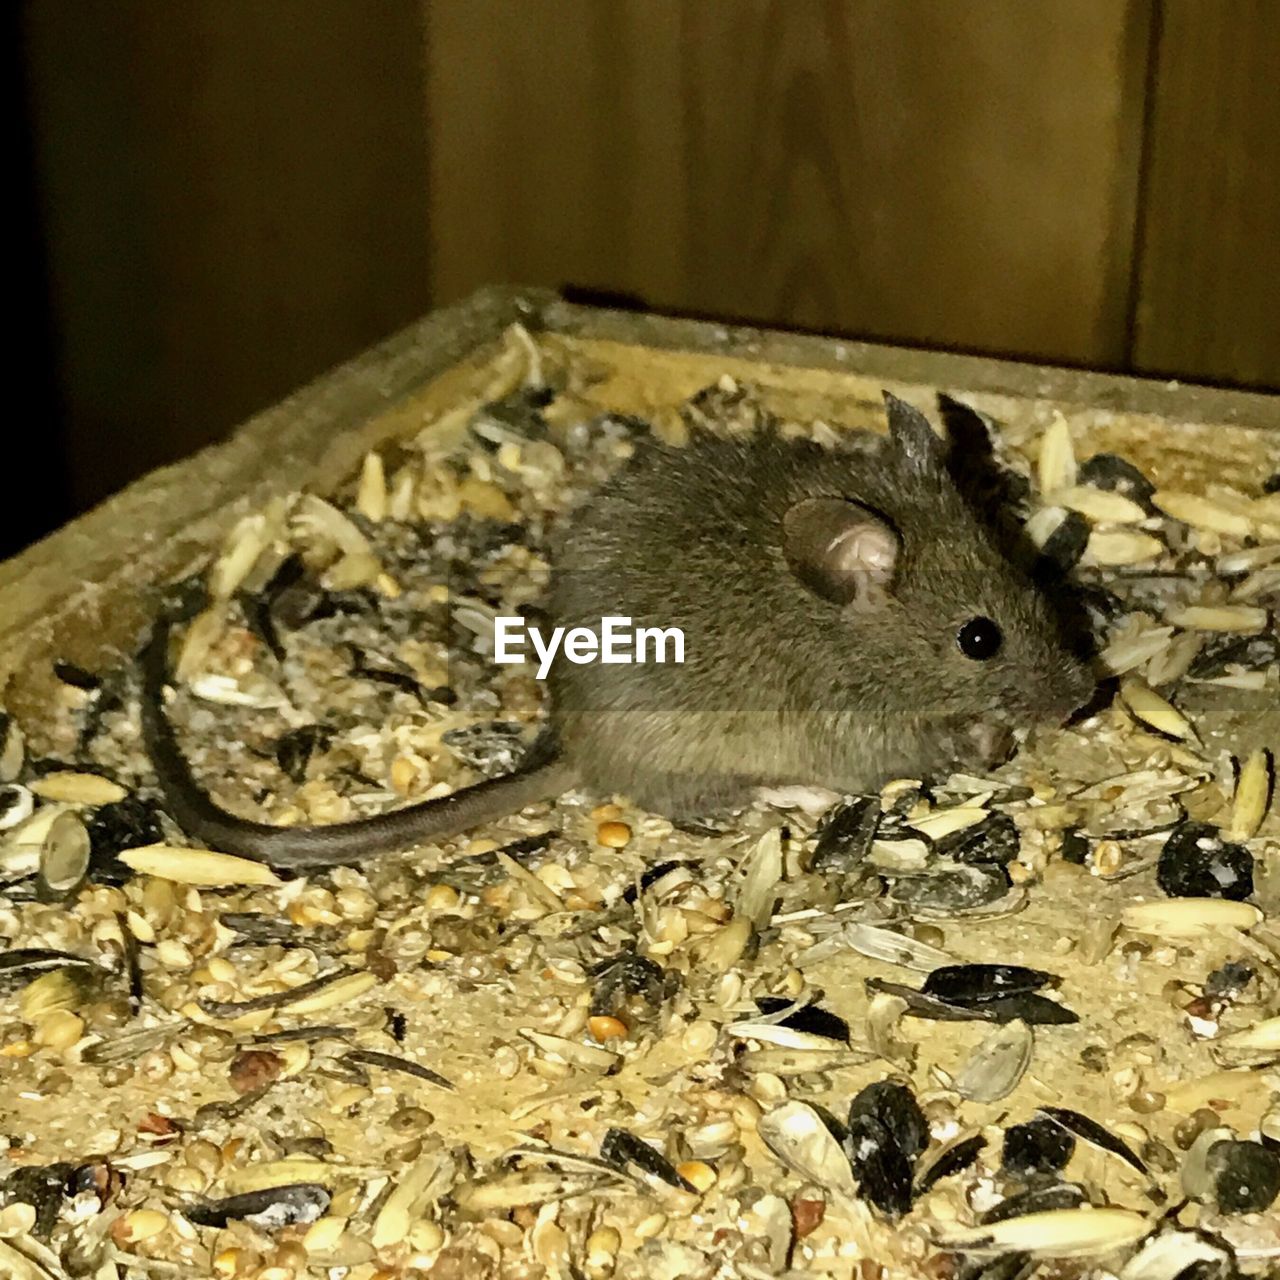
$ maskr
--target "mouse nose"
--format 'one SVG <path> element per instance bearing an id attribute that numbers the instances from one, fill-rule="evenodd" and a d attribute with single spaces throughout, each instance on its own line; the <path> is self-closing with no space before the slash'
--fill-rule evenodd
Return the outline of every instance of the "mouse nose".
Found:
<path id="1" fill-rule="evenodd" d="M 1060 723 L 1068 720 L 1091 701 L 1097 689 L 1097 681 L 1087 665 L 1075 660 L 1069 660 L 1056 685 L 1052 708 Z"/>

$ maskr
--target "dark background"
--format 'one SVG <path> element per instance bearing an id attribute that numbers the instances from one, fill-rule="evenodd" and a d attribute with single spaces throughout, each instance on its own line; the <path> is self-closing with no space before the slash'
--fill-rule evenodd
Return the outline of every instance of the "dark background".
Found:
<path id="1" fill-rule="evenodd" d="M 1280 8 L 1271 0 L 293 0 L 26 0 L 12 9 L 17 162 L 17 378 L 0 552 L 12 551 L 146 471 L 217 439 L 245 417 L 428 310 L 488 283 L 535 284 L 631 296 L 654 308 L 1258 389 L 1280 385 Z"/>

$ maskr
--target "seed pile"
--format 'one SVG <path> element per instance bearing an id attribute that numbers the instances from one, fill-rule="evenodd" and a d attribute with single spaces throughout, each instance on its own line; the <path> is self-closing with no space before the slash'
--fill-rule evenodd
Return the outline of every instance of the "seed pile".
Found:
<path id="1" fill-rule="evenodd" d="M 810 1276 L 990 1280 L 1032 1273 L 1146 1280 L 1274 1274 L 1280 1251 L 1280 829 L 1274 794 L 1280 655 L 1280 497 L 1264 482 L 1208 482 L 1177 459 L 1159 474 L 1111 452 L 1082 457 L 1065 417 L 994 436 L 1008 509 L 1089 610 L 1105 684 L 1096 709 L 1071 727 L 1037 734 L 991 775 L 897 780 L 821 815 L 760 804 L 722 828 L 685 832 L 612 798 L 575 795 L 467 838 L 355 868 L 287 879 L 247 860 L 188 848 L 150 793 L 130 671 L 59 670 L 64 697 L 48 710 L 54 753 L 34 759 L 15 721 L 0 720 L 0 1276 L 375 1278 Z M 526 670 L 491 663 L 492 617 L 538 609 L 549 537 L 568 509 L 625 458 L 647 423 L 585 412 L 574 378 L 516 331 L 485 397 L 366 462 L 346 492 L 298 495 L 243 518 L 189 591 L 194 614 L 175 656 L 174 718 L 196 770 L 227 806 L 276 822 L 334 822 L 447 791 L 511 767 L 541 713 L 541 688 Z M 727 378 L 659 421 L 673 435 L 689 422 L 750 431 L 765 410 Z M 830 424 L 781 424 L 829 439 Z"/>

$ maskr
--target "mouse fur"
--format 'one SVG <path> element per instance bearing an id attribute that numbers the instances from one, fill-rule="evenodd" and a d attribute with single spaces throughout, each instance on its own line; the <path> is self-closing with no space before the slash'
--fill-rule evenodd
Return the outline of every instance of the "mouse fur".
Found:
<path id="1" fill-rule="evenodd" d="M 213 847 L 288 867 L 332 865 L 451 836 L 577 786 L 602 794 L 623 793 L 643 808 L 678 817 L 744 803 L 758 787 L 803 784 L 843 793 L 872 790 L 890 776 L 919 776 L 1004 756 L 1014 728 L 1061 721 L 1088 699 L 1094 684 L 1030 577 L 1000 551 L 991 529 L 967 504 L 949 473 L 945 445 L 919 411 L 887 394 L 889 435 L 853 431 L 834 449 L 765 428 L 738 438 L 697 431 L 683 447 L 645 439 L 630 460 L 571 516 L 554 557 L 547 613 L 555 625 L 598 628 L 603 615 L 629 617 L 634 626 L 682 629 L 685 663 L 572 664 L 561 651 L 549 672 L 550 722 L 516 772 L 374 818 L 314 828 L 283 828 L 236 818 L 210 801 L 188 767 L 162 707 L 170 624 L 160 619 L 143 654 L 143 730 L 167 807 L 182 828 Z M 994 621 L 1003 641 L 989 658 L 967 657 L 957 637 L 977 617 Z"/>

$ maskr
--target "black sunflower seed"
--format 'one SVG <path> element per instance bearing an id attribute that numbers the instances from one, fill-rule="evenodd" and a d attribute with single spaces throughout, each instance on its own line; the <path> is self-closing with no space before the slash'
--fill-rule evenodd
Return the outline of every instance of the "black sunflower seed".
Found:
<path id="1" fill-rule="evenodd" d="M 636 899 L 639 893 L 643 892 L 657 880 L 670 871 L 682 865 L 689 865 L 682 860 L 676 859 L 660 861 L 648 867 L 640 874 L 638 886 L 634 883 L 630 884 L 623 893 L 622 898 L 624 902 L 633 903 Z"/>
<path id="2" fill-rule="evenodd" d="M 668 1159 L 661 1153 L 628 1131 L 611 1127 L 606 1133 L 601 1143 L 600 1158 L 622 1171 L 632 1164 L 643 1173 L 682 1190 L 693 1191 L 693 1186 L 680 1175 Z"/>
<path id="3" fill-rule="evenodd" d="M 1012 818 L 1006 813 L 993 813 L 977 824 L 951 834 L 935 842 L 935 852 L 965 864 L 1005 864 L 1015 859 L 1020 849 L 1018 830 Z"/>
<path id="4" fill-rule="evenodd" d="M 869 977 L 864 984 L 869 993 L 884 993 L 900 996 L 907 1005 L 906 1011 L 909 1015 L 943 1021 L 982 1020 L 1002 1024 L 1018 1018 L 1032 1025 L 1066 1025 L 1078 1022 L 1078 1015 L 1065 1006 L 1034 993 L 1024 993 L 968 1005 L 952 1003 L 906 985 Z"/>
<path id="5" fill-rule="evenodd" d="M 781 1020 L 779 1025 L 801 1032 L 826 1038 L 844 1044 L 849 1044 L 850 1030 L 848 1023 L 838 1015 L 816 1004 L 808 1004 L 799 1008 Z M 774 1014 L 794 1003 L 786 999 L 774 997 L 762 997 L 756 1000 L 757 1006 L 764 1015 Z"/>
<path id="6" fill-rule="evenodd" d="M 1078 467 L 1077 483 L 1117 492 L 1151 511 L 1150 500 L 1155 491 L 1155 486 L 1142 471 L 1126 459 L 1112 453 L 1100 453 L 1092 456 Z"/>
<path id="7" fill-rule="evenodd" d="M 29 981 L 32 975 L 68 967 L 91 969 L 95 967 L 94 961 L 66 952 L 45 948 L 15 948 L 0 952 L 0 991 Z"/>
<path id="8" fill-rule="evenodd" d="M 1089 841 L 1078 828 L 1068 828 L 1062 832 L 1061 854 L 1064 860 L 1075 865 L 1085 865 L 1087 861 L 1089 852 Z"/>
<path id="9" fill-rule="evenodd" d="M 1037 991 L 1058 979 L 1052 973 L 1022 966 L 989 964 L 957 964 L 938 967 L 927 975 L 921 990 L 949 1003 L 965 1005 L 979 1004 Z"/>
<path id="10" fill-rule="evenodd" d="M 873 1114 L 863 1113 L 851 1117 L 844 1143 L 844 1149 L 857 1182 L 860 1195 L 887 1215 L 895 1217 L 910 1211 L 912 1196 L 912 1163 L 887 1126 Z"/>
<path id="11" fill-rule="evenodd" d="M 1228 639 L 1202 650 L 1188 670 L 1188 676 L 1194 679 L 1215 678 L 1227 673 L 1229 667 L 1237 666 L 1249 670 L 1262 670 L 1280 661 L 1280 636 L 1265 631 L 1255 635 Z"/>
<path id="12" fill-rule="evenodd" d="M 294 1183 L 183 1207 L 184 1217 L 199 1226 L 225 1227 L 230 1220 L 243 1219 L 263 1229 L 271 1230 L 289 1225 L 310 1223 L 324 1215 L 330 1204 L 331 1194 L 323 1185 L 312 1183 Z"/>
<path id="13" fill-rule="evenodd" d="M 868 1084 L 851 1100 L 848 1126 L 851 1133 L 854 1128 L 855 1120 L 863 1116 L 873 1116 L 893 1138 L 908 1160 L 913 1161 L 927 1146 L 929 1139 L 928 1123 L 912 1091 L 906 1084 L 887 1079 Z"/>
<path id="14" fill-rule="evenodd" d="M 76 1172 L 76 1166 L 66 1161 L 42 1166 L 19 1167 L 0 1181 L 0 1207 L 19 1202 L 33 1206 L 37 1212 L 32 1231 L 37 1238 L 48 1240 L 58 1221 L 65 1198 L 68 1194 Z"/>
<path id="15" fill-rule="evenodd" d="M 1219 830 L 1207 824 L 1188 821 L 1176 828 L 1166 840 L 1157 865 L 1157 880 L 1162 890 L 1173 897 L 1211 897 L 1242 901 L 1253 893 L 1253 857 L 1245 846 L 1225 840 Z"/>
<path id="16" fill-rule="evenodd" d="M 1236 998 L 1242 993 L 1254 976 L 1255 970 L 1245 961 L 1228 961 L 1209 974 L 1205 982 L 1204 993 L 1208 998 L 1232 1000 Z"/>
<path id="17" fill-rule="evenodd" d="M 53 666 L 54 675 L 63 683 L 86 692 L 96 691 L 101 686 L 102 678 L 69 661 L 55 660 Z"/>
<path id="18" fill-rule="evenodd" d="M 1006 1198 L 980 1216 L 980 1223 L 987 1225 L 1034 1213 L 1077 1207 L 1087 1202 L 1087 1196 L 1083 1188 L 1073 1183 L 1053 1182 L 1040 1185 Z"/>
<path id="19" fill-rule="evenodd" d="M 1109 1152 L 1119 1157 L 1140 1173 L 1146 1173 L 1146 1166 L 1127 1144 L 1104 1128 L 1101 1124 L 1078 1112 L 1066 1108 L 1042 1106 L 1038 1109 L 1041 1114 L 1055 1121 L 1078 1138 Z"/>
<path id="20" fill-rule="evenodd" d="M 1065 575 L 1078 563 L 1085 551 L 1091 532 L 1091 527 L 1087 519 L 1078 512 L 1069 511 L 1041 546 L 1036 569 L 1037 574 L 1044 574 L 1046 569 L 1058 575 Z"/>
<path id="21" fill-rule="evenodd" d="M 1226 1213 L 1264 1213 L 1280 1195 L 1280 1155 L 1259 1143 L 1229 1139 L 1212 1144 L 1206 1156 L 1206 1167 L 1212 1180 L 1215 1198 L 1219 1207 Z"/>
<path id="22" fill-rule="evenodd" d="M 981 1134 L 973 1134 L 955 1142 L 943 1150 L 918 1172 L 914 1192 L 917 1197 L 925 1193 L 941 1180 L 959 1173 L 973 1164 L 986 1143 Z"/>
<path id="23" fill-rule="evenodd" d="M 810 862 L 810 869 L 817 874 L 845 871 L 861 863 L 870 848 L 880 821 L 881 811 L 878 797 L 858 797 L 838 807 L 824 822 L 817 833 L 817 839 Z"/>
<path id="24" fill-rule="evenodd" d="M 915 909 L 921 908 L 949 912 L 972 910 L 989 904 L 1005 896 L 1012 884 L 1003 866 L 995 864 L 961 866 L 951 870 L 942 870 L 925 875 L 894 878 L 889 895 L 896 901 Z"/>
<path id="25" fill-rule="evenodd" d="M 156 801 L 131 795 L 115 803 L 99 806 L 85 821 L 90 843 L 90 877 L 98 883 L 117 885 L 128 881 L 135 873 L 118 856 L 121 851 L 163 841 L 163 830 L 159 816 L 159 806 Z"/>
<path id="26" fill-rule="evenodd" d="M 1075 1148 L 1075 1137 L 1054 1120 L 1046 1116 L 1039 1116 L 1025 1123 L 1012 1126 L 1004 1133 L 1001 1161 L 1002 1171 L 1012 1177 L 1023 1178 L 1036 1175 L 1054 1173 L 1066 1166 Z"/>
<path id="27" fill-rule="evenodd" d="M 589 971 L 595 979 L 589 1010 L 592 1016 L 615 1016 L 629 997 L 638 997 L 656 1008 L 666 996 L 667 975 L 659 965 L 633 951 L 625 951 L 598 963 Z"/>

